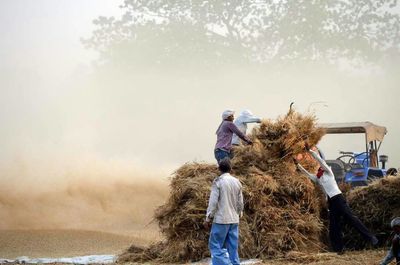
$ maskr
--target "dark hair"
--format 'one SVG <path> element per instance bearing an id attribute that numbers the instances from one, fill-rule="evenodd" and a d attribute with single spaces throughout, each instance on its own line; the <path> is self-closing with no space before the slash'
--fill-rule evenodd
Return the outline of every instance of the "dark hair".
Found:
<path id="1" fill-rule="evenodd" d="M 225 158 L 219 161 L 219 170 L 223 173 L 227 173 L 231 171 L 231 165 L 230 160 L 229 158 Z"/>

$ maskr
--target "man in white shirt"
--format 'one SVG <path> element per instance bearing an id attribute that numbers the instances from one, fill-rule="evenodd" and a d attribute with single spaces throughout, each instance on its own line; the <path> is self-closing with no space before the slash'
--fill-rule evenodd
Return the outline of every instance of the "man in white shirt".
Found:
<path id="1" fill-rule="evenodd" d="M 242 185 L 238 179 L 229 174 L 231 170 L 231 165 L 229 159 L 225 158 L 220 161 L 219 168 L 222 174 L 214 180 L 212 187 L 208 205 L 205 223 L 207 228 L 212 219 L 213 223 L 210 232 L 209 245 L 213 265 L 224 265 L 226 264 L 239 265 L 240 263 L 238 252 L 239 230 L 239 218 L 242 214 L 244 208 L 242 190 Z"/>
<path id="2" fill-rule="evenodd" d="M 374 247 L 378 244 L 378 240 L 353 213 L 347 203 L 338 186 L 331 168 L 327 164 L 319 155 L 319 154 L 309 148 L 308 144 L 306 144 L 305 148 L 312 156 L 315 159 L 319 162 L 320 166 L 316 175 L 310 173 L 306 170 L 294 159 L 296 166 L 313 181 L 321 186 L 328 199 L 329 215 L 330 222 L 329 223 L 329 236 L 333 250 L 339 254 L 344 254 L 344 246 L 342 236 L 342 231 L 340 223 L 340 219 L 342 218 L 360 232 L 364 239 L 371 242 Z"/>
<path id="3" fill-rule="evenodd" d="M 249 110 L 243 110 L 239 115 L 234 121 L 234 123 L 241 132 L 245 135 L 246 135 L 247 131 L 247 124 L 250 123 L 261 123 L 261 119 L 258 117 L 254 116 L 252 112 Z M 232 138 L 232 145 L 240 145 L 240 139 L 238 135 L 234 134 Z"/>

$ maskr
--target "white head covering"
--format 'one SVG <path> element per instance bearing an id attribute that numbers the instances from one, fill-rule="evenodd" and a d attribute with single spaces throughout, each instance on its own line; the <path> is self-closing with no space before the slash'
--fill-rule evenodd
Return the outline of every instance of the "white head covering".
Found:
<path id="1" fill-rule="evenodd" d="M 400 226 L 400 217 L 398 217 L 394 218 L 391 222 L 391 228 L 395 227 L 396 226 Z"/>
<path id="2" fill-rule="evenodd" d="M 261 122 L 261 119 L 258 117 L 254 116 L 252 112 L 248 109 L 245 109 L 240 112 L 239 116 L 235 119 L 234 123 L 243 134 L 246 134 L 247 128 L 247 124 L 250 123 Z M 237 145 L 241 144 L 240 143 L 240 139 L 235 133 L 232 138 L 232 144 Z"/>
<path id="3" fill-rule="evenodd" d="M 234 115 L 235 111 L 233 110 L 227 109 L 229 110 L 225 110 L 222 114 L 222 119 L 224 120 L 230 116 Z"/>
<path id="4" fill-rule="evenodd" d="M 220 129 L 222 124 L 226 119 L 227 118 L 235 113 L 234 110 L 233 110 L 227 109 L 229 110 L 225 110 L 222 114 L 222 121 L 219 126 L 216 132 L 217 135 Z"/>
<path id="5" fill-rule="evenodd" d="M 246 109 L 242 111 L 239 116 L 244 117 L 252 117 L 254 116 L 252 112 L 250 110 Z"/>

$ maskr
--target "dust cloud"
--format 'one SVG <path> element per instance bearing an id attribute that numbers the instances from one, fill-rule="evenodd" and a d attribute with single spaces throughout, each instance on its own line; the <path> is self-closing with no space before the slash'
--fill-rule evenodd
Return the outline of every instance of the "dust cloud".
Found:
<path id="1" fill-rule="evenodd" d="M 217 74 L 190 75 L 182 76 L 171 73 L 159 73 L 130 75 L 129 71 L 104 69 L 106 73 L 90 76 L 78 85 L 71 85 L 69 90 L 62 90 L 61 96 L 46 100 L 31 87 L 30 92 L 42 101 L 34 100 L 35 106 L 19 101 L 17 96 L 5 103 L 2 107 L 12 106 L 15 110 L 12 122 L 0 133 L 2 146 L 0 165 L 0 229 L 85 229 L 118 232 L 155 230 L 156 224 L 149 225 L 155 208 L 163 203 L 168 194 L 168 176 L 180 165 L 188 161 L 200 161 L 213 162 L 214 132 L 220 121 L 220 112 L 226 108 L 242 109 L 249 108 L 257 115 L 264 118 L 275 118 L 288 110 L 290 102 L 294 101 L 298 111 L 315 111 L 321 122 L 371 121 L 388 127 L 389 132 L 382 146 L 382 153 L 389 155 L 390 167 L 398 167 L 400 157 L 398 151 L 399 143 L 396 137 L 400 131 L 395 115 L 399 110 L 398 77 L 393 74 L 349 74 L 320 67 L 304 67 L 271 73 L 242 68 L 228 68 Z M 363 139 L 340 139 L 326 138 L 321 145 L 328 158 L 335 158 L 340 150 L 362 150 Z M 9 88 L 10 95 L 17 93 Z"/>
<path id="2" fill-rule="evenodd" d="M 32 164 L 33 160 L 15 161 L 1 167 L 0 171 L 2 178 L 0 189 L 0 229 L 4 230 L 17 229 L 69 229 L 103 231 L 128 234 L 136 232 L 149 233 L 156 231 L 156 224 L 152 223 L 152 217 L 155 208 L 163 203 L 168 193 L 168 180 L 157 173 L 151 174 L 138 170 L 134 170 L 131 165 L 122 165 L 127 162 L 91 160 L 86 160 L 67 169 L 60 165 L 53 164 L 49 161 L 45 163 Z"/>

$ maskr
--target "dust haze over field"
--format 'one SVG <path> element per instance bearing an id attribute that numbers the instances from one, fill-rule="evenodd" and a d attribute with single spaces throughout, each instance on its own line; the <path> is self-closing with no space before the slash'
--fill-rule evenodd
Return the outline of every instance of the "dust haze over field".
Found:
<path id="1" fill-rule="evenodd" d="M 163 203 L 167 195 L 167 184 L 166 180 L 158 176 L 131 170 L 118 163 L 107 161 L 90 161 L 86 160 L 84 164 L 63 172 L 52 171 L 51 174 L 39 166 L 20 162 L 1 169 L 3 177 L 0 189 L 0 229 L 74 229 L 93 230 L 140 235 L 138 231 L 142 231 L 144 236 L 147 231 L 154 230 L 155 225 L 151 223 L 154 208 Z M 48 165 L 49 171 L 56 165 Z M 156 233 L 147 236 L 154 237 Z"/>
<path id="2" fill-rule="evenodd" d="M 94 28 L 90 21 L 100 15 L 120 17 L 124 12 L 118 9 L 111 14 L 107 8 L 93 10 L 93 6 L 102 6 L 96 1 L 87 1 L 84 6 L 66 0 L 57 2 L 45 0 L 29 3 L 19 0 L 0 3 L 0 31 L 5 41 L 0 44 L 0 53 L 4 59 L 0 64 L 0 229 L 30 229 L 53 228 L 89 229 L 119 232 L 142 229 L 150 221 L 155 207 L 163 203 L 168 194 L 167 177 L 181 164 L 192 160 L 213 162 L 214 133 L 220 121 L 220 113 L 228 107 L 239 111 L 247 108 L 260 117 L 275 118 L 287 111 L 290 103 L 294 102 L 298 111 L 314 111 L 321 122 L 371 121 L 389 128 L 381 150 L 389 156 L 389 167 L 400 167 L 400 143 L 397 137 L 400 133 L 400 126 L 396 115 L 400 112 L 400 90 L 399 53 L 395 49 L 387 51 L 374 62 L 350 66 L 351 57 L 331 64 L 324 61 L 300 59 L 285 63 L 272 59 L 266 67 L 242 61 L 241 50 L 230 50 L 224 55 L 227 61 L 214 61 L 214 47 L 202 39 L 198 39 L 198 29 L 179 24 L 171 28 L 170 34 L 159 34 L 158 27 L 138 27 L 139 36 L 144 36 L 143 42 L 111 42 L 107 51 L 95 49 L 101 57 L 91 56 L 94 50 L 84 49 L 79 42 L 80 36 L 89 39 Z M 363 137 L 348 138 L 325 138 L 321 145 L 329 158 L 337 156 L 339 151 L 363 150 Z M 297 50 L 289 48 L 288 53 L 296 54 Z M 350 41 L 342 45 L 359 45 Z M 167 53 L 173 46 L 175 54 Z"/>

